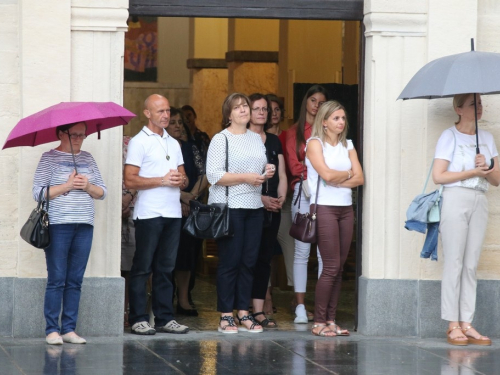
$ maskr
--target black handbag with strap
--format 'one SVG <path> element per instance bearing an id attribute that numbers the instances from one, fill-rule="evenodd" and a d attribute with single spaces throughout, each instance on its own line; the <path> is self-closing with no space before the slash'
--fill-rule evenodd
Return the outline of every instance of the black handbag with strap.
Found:
<path id="1" fill-rule="evenodd" d="M 31 213 L 27 221 L 23 226 L 20 232 L 21 238 L 34 247 L 44 249 L 50 245 L 49 222 L 49 217 L 48 213 L 49 207 L 49 190 L 50 186 L 47 186 L 46 191 L 47 191 L 46 204 L 46 208 L 44 211 L 44 201 L 43 197 L 44 189 L 42 188 L 39 194 L 38 205 Z"/>
<path id="2" fill-rule="evenodd" d="M 191 236 L 202 239 L 215 239 L 232 236 L 233 232 L 228 204 L 228 192 L 229 188 L 226 185 L 226 203 L 222 203 L 204 204 L 196 200 L 190 200 L 190 213 L 186 220 L 183 230 L 190 234 Z M 228 141 L 226 136 L 224 135 L 226 142 L 226 156 L 225 169 L 228 173 Z"/>

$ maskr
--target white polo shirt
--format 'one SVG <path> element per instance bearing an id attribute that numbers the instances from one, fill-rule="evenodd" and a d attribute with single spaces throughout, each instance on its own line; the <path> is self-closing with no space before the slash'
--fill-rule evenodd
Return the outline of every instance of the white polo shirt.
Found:
<path id="1" fill-rule="evenodd" d="M 170 169 L 175 169 L 184 164 L 181 149 L 178 141 L 169 136 L 164 129 L 162 137 L 145 127 L 134 137 L 129 142 L 126 164 L 140 167 L 139 176 L 147 178 L 162 177 L 166 175 Z M 133 215 L 133 219 L 148 219 L 157 217 L 178 218 L 182 217 L 180 198 L 180 191 L 179 187 L 164 187 L 140 190 L 139 189 Z M 167 161 L 167 154 L 169 157 Z"/>

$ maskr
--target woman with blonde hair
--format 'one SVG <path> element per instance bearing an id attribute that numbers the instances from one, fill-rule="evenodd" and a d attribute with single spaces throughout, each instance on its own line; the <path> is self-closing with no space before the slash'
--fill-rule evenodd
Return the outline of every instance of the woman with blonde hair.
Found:
<path id="1" fill-rule="evenodd" d="M 482 118 L 482 103 L 479 94 L 461 94 L 454 97 L 453 102 L 454 110 L 460 116 L 455 125 L 445 130 L 440 137 L 436 147 L 433 174 L 434 183 L 443 185 L 440 227 L 444 259 L 441 295 L 441 318 L 449 322 L 446 341 L 453 345 L 475 344 L 480 345 L 491 345 L 491 339 L 480 334 L 471 325 L 475 311 L 477 279 L 476 272 L 481 252 L 488 219 L 488 203 L 486 195 L 489 185 L 498 186 L 500 182 L 500 171 L 498 163 L 498 153 L 492 134 L 484 130 L 479 130 L 478 134 L 479 144 L 476 144 L 476 130 L 475 121 Z M 490 158 L 494 159 L 494 167 L 489 169 Z M 481 153 L 476 154 L 476 147 L 479 147 Z"/>
<path id="2" fill-rule="evenodd" d="M 364 181 L 362 168 L 351 140 L 347 139 L 348 126 L 345 109 L 341 104 L 335 101 L 330 101 L 323 104 L 319 110 L 314 122 L 311 137 L 306 144 L 306 163 L 308 170 L 308 182 L 311 193 L 311 206 L 317 194 L 317 244 L 323 263 L 323 268 L 316 286 L 315 300 L 314 323 L 311 334 L 328 337 L 349 335 L 348 331 L 339 327 L 335 322 L 336 312 L 341 286 L 343 267 L 348 255 L 352 239 L 354 220 L 354 214 L 352 204 L 352 188 L 362 185 Z"/>

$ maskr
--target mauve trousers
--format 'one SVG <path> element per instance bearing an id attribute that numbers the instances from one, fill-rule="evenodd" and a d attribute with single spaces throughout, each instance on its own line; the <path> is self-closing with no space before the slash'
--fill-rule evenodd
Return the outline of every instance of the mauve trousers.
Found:
<path id="1" fill-rule="evenodd" d="M 317 323 L 324 323 L 335 320 L 336 313 L 341 287 L 342 275 L 343 267 L 348 255 L 352 239 L 354 220 L 354 214 L 352 206 L 328 206 L 318 205 L 317 210 L 317 245 L 323 261 L 323 269 L 316 286 L 315 297 L 315 304 L 314 321 Z"/>

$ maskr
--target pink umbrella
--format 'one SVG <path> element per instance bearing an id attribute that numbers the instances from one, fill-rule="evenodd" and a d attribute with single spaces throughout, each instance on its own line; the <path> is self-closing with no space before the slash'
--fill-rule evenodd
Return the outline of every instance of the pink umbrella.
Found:
<path id="1" fill-rule="evenodd" d="M 10 133 L 2 149 L 20 146 L 34 146 L 60 140 L 56 136 L 55 128 L 59 126 L 79 122 L 85 122 L 87 126 L 87 135 L 98 132 L 100 137 L 100 131 L 113 127 L 127 124 L 136 115 L 116 103 L 110 102 L 62 102 L 20 120 Z"/>

